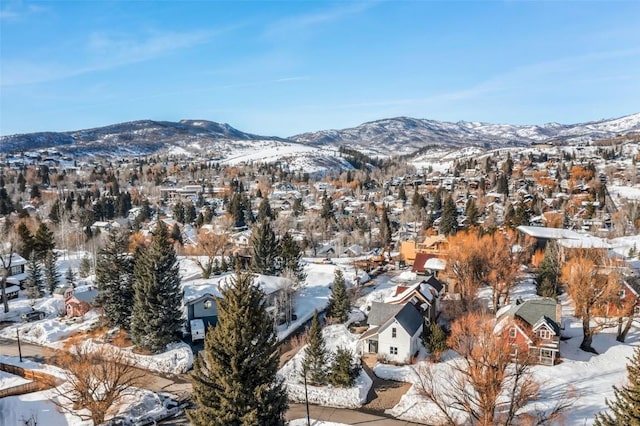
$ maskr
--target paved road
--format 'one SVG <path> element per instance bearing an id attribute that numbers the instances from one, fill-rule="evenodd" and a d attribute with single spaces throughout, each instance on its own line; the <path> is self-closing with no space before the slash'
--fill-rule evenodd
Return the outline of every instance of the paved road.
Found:
<path id="1" fill-rule="evenodd" d="M 310 418 L 318 420 L 329 421 L 353 425 L 378 426 L 411 426 L 420 424 L 395 419 L 383 415 L 356 410 L 334 408 L 310 405 Z M 171 376 L 157 374 L 144 369 L 145 377 L 143 387 L 156 392 L 164 392 L 172 394 L 178 397 L 191 393 L 192 387 L 187 374 Z M 43 354 L 44 347 L 21 341 L 22 358 L 44 363 L 46 360 Z M 17 341 L 8 339 L 0 338 L 0 355 L 18 356 L 18 348 Z M 306 418 L 306 406 L 302 404 L 291 404 L 287 416 L 288 420 Z M 183 415 L 181 418 L 164 421 L 163 425 L 184 425 L 188 424 Z"/>

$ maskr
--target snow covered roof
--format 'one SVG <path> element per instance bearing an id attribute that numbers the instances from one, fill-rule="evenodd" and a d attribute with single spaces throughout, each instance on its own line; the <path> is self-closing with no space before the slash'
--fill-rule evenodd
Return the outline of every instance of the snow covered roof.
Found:
<path id="1" fill-rule="evenodd" d="M 446 261 L 438 258 L 431 258 L 426 261 L 424 265 L 424 269 L 441 271 L 445 269 L 446 267 Z"/>
<path id="2" fill-rule="evenodd" d="M 612 247 L 604 240 L 600 238 L 588 236 L 585 235 L 578 239 L 562 239 L 558 240 L 558 244 L 563 247 L 568 248 L 588 248 L 592 249 L 599 248 L 608 249 Z"/>
<path id="3" fill-rule="evenodd" d="M 580 239 L 584 236 L 572 230 L 557 228 L 552 228 L 533 226 L 518 226 L 517 229 L 522 232 L 535 238 L 546 239 L 560 240 L 561 239 Z"/>

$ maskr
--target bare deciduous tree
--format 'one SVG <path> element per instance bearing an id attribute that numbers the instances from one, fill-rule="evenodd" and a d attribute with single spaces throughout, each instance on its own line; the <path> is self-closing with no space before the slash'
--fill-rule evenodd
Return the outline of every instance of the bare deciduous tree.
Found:
<path id="1" fill-rule="evenodd" d="M 554 406 L 548 409 L 529 410 L 525 408 L 538 398 L 539 384 L 535 381 L 530 368 L 530 358 L 526 347 L 514 347 L 494 332 L 494 319 L 488 316 L 472 313 L 454 322 L 448 343 L 461 357 L 445 364 L 424 363 L 415 369 L 418 376 L 417 389 L 420 394 L 435 405 L 440 414 L 438 419 L 429 418 L 430 422 L 437 421 L 441 424 L 452 425 L 467 424 L 489 426 L 497 424 L 509 426 L 518 424 L 537 425 L 553 424 L 559 420 L 562 411 L 571 405 L 573 401 L 570 391 L 564 391 L 558 397 Z"/>
<path id="2" fill-rule="evenodd" d="M 66 351 L 56 354 L 56 364 L 66 370 L 66 383 L 56 388 L 57 398 L 54 402 L 63 410 L 79 417 L 83 420 L 92 420 L 96 425 L 103 423 L 107 416 L 116 411 L 125 396 L 132 394 L 135 387 L 139 385 L 143 376 L 142 372 L 136 369 L 124 353 L 112 347 L 102 346 L 93 351 L 79 339 L 73 339 Z M 82 409 L 89 412 L 79 411 Z"/>
<path id="3" fill-rule="evenodd" d="M 602 320 L 593 326 L 592 319 L 602 313 L 609 303 L 617 297 L 619 288 L 617 280 L 618 275 L 611 269 L 606 251 L 599 249 L 579 249 L 575 255 L 566 262 L 562 269 L 561 279 L 574 303 L 576 316 L 582 319 L 583 337 L 580 347 L 583 351 L 595 352 L 592 346 L 593 335 L 602 329 L 611 325 Z"/>

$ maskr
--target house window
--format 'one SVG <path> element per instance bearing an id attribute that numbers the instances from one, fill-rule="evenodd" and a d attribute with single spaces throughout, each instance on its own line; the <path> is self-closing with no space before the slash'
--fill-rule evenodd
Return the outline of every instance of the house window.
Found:
<path id="1" fill-rule="evenodd" d="M 509 332 L 509 337 L 512 338 L 516 338 L 517 334 L 517 331 L 515 327 L 512 327 Z"/>
<path id="2" fill-rule="evenodd" d="M 210 300 L 206 300 L 203 304 L 204 309 L 211 309 L 212 307 L 212 301 Z"/>
<path id="3" fill-rule="evenodd" d="M 546 340 L 550 340 L 552 338 L 551 333 L 548 329 L 544 328 L 538 330 L 537 335 L 540 339 Z"/>
<path id="4" fill-rule="evenodd" d="M 626 294 L 626 293 L 625 289 L 621 289 L 618 293 L 618 294 L 621 299 L 625 298 Z"/>
<path id="5" fill-rule="evenodd" d="M 633 311 L 634 316 L 640 316 L 640 305 L 635 305 Z"/>
<path id="6" fill-rule="evenodd" d="M 21 274 L 23 272 L 22 265 L 18 266 L 12 266 L 11 269 L 10 276 Z"/>
<path id="7" fill-rule="evenodd" d="M 397 355 L 398 353 L 398 348 L 396 347 L 390 347 L 390 354 L 393 355 Z"/>
<path id="8" fill-rule="evenodd" d="M 397 330 L 394 326 L 394 328 L 392 328 L 392 338 L 396 338 L 397 336 Z"/>
<path id="9" fill-rule="evenodd" d="M 553 361 L 553 351 L 544 349 L 540 349 L 540 362 L 543 364 L 547 364 L 551 365 Z"/>

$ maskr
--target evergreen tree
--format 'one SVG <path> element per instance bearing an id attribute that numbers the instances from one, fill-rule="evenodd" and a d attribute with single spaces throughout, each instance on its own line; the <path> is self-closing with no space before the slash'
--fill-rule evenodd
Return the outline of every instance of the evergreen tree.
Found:
<path id="1" fill-rule="evenodd" d="M 184 223 L 190 224 L 194 222 L 196 219 L 197 214 L 195 206 L 193 203 L 188 203 L 185 208 L 184 214 L 184 218 L 185 222 Z"/>
<path id="2" fill-rule="evenodd" d="M 133 283 L 133 258 L 128 252 L 128 233 L 124 232 L 111 231 L 107 238 L 104 248 L 100 250 L 96 262 L 96 274 L 95 283 L 99 293 L 96 299 L 96 305 L 103 307 L 104 315 L 109 325 L 118 327 L 129 331 L 134 298 Z"/>
<path id="3" fill-rule="evenodd" d="M 56 267 L 56 263 L 57 255 L 52 251 L 48 251 L 45 256 L 44 263 L 44 275 L 47 289 L 51 295 L 60 282 L 60 274 Z"/>
<path id="4" fill-rule="evenodd" d="M 185 223 L 185 209 L 184 204 L 180 201 L 179 201 L 174 205 L 173 210 L 173 217 L 175 221 L 181 223 Z"/>
<path id="5" fill-rule="evenodd" d="M 28 272 L 27 279 L 25 285 L 25 290 L 27 297 L 31 300 L 32 307 L 35 302 L 35 300 L 41 296 L 43 283 L 42 282 L 42 273 L 40 265 L 38 261 L 34 252 L 32 252 L 27 265 Z"/>
<path id="6" fill-rule="evenodd" d="M 348 348 L 338 347 L 331 364 L 329 376 L 329 381 L 333 386 L 344 387 L 352 387 L 361 370 L 361 366 L 357 360 L 354 363 L 354 358 L 352 353 Z"/>
<path id="7" fill-rule="evenodd" d="M 18 226 L 17 230 L 18 236 L 20 240 L 20 244 L 18 252 L 24 259 L 29 259 L 35 243 L 33 236 L 24 222 L 21 222 Z"/>
<path id="8" fill-rule="evenodd" d="M 278 366 L 277 340 L 272 325 L 272 320 L 266 310 L 265 297 L 261 289 L 255 285 L 251 274 L 240 274 L 221 290 L 221 298 L 217 299 L 218 315 L 218 325 L 209 328 L 205 338 L 203 355 L 196 357 L 192 374 L 193 392 L 196 408 L 187 412 L 187 416 L 194 426 L 245 426 L 253 425 L 280 426 L 286 424 L 284 416 L 287 407 L 287 397 L 283 382 L 276 374 Z"/>
<path id="9" fill-rule="evenodd" d="M 288 271 L 292 273 L 295 278 L 299 281 L 303 281 L 306 277 L 303 265 L 301 262 L 302 251 L 300 247 L 288 231 L 285 233 L 280 240 L 278 246 L 280 261 L 280 272 L 284 273 Z"/>
<path id="10" fill-rule="evenodd" d="M 477 225 L 479 214 L 474 198 L 469 198 L 466 204 L 465 211 L 465 215 L 467 219 L 467 226 L 470 227 Z"/>
<path id="11" fill-rule="evenodd" d="M 347 321 L 350 311 L 351 305 L 346 290 L 345 282 L 342 271 L 336 268 L 335 272 L 329 306 L 327 315 L 335 319 L 340 323 Z"/>
<path id="12" fill-rule="evenodd" d="M 174 223 L 171 230 L 170 239 L 182 245 L 184 244 L 182 236 L 182 233 L 178 224 Z"/>
<path id="13" fill-rule="evenodd" d="M 439 188 L 435 193 L 432 205 L 432 209 L 433 211 L 437 211 L 442 209 L 442 188 Z"/>
<path id="14" fill-rule="evenodd" d="M 33 249 L 35 252 L 37 260 L 43 261 L 47 253 L 55 248 L 55 241 L 54 236 L 52 230 L 51 232 L 45 223 L 41 223 L 38 228 L 34 238 L 34 244 Z"/>
<path id="15" fill-rule="evenodd" d="M 334 220 L 335 216 L 334 210 L 331 198 L 325 193 L 323 194 L 322 203 L 322 209 L 320 214 L 321 218 L 327 221 Z"/>
<path id="16" fill-rule="evenodd" d="M 91 261 L 86 255 L 82 257 L 79 267 L 79 276 L 83 278 L 87 278 L 91 273 Z"/>
<path id="17" fill-rule="evenodd" d="M 613 386 L 614 392 L 614 399 L 611 401 L 607 399 L 606 403 L 611 412 L 602 412 L 597 414 L 594 424 L 596 426 L 640 426 L 640 347 L 636 347 L 632 358 L 627 366 L 628 380 L 628 384 L 624 385 L 620 388 Z"/>
<path id="18" fill-rule="evenodd" d="M 544 297 L 556 298 L 560 294 L 559 287 L 560 265 L 557 243 L 550 241 L 546 245 L 543 259 L 540 265 L 536 279 L 537 285 L 537 294 Z"/>
<path id="19" fill-rule="evenodd" d="M 398 192 L 398 198 L 404 202 L 406 202 L 407 201 L 407 197 L 406 192 L 404 185 L 401 185 Z"/>
<path id="20" fill-rule="evenodd" d="M 69 267 L 65 275 L 65 279 L 66 285 L 72 288 L 76 288 L 76 276 L 71 267 Z"/>
<path id="21" fill-rule="evenodd" d="M 444 235 L 451 235 L 456 233 L 457 229 L 457 214 L 456 207 L 451 195 L 448 195 L 444 203 L 442 213 L 440 220 L 439 228 L 439 232 Z"/>
<path id="22" fill-rule="evenodd" d="M 392 239 L 392 231 L 390 222 L 388 216 L 388 211 L 385 206 L 381 215 L 380 222 L 380 229 L 381 247 L 385 248 L 390 246 Z"/>
<path id="23" fill-rule="evenodd" d="M 328 355 L 318 317 L 317 311 L 315 311 L 312 321 L 302 366 L 303 366 L 303 372 L 311 384 L 316 385 L 325 385 L 327 382 L 327 367 Z"/>
<path id="24" fill-rule="evenodd" d="M 509 194 L 508 179 L 506 175 L 502 173 L 498 179 L 498 180 L 496 192 L 497 192 L 506 196 L 510 195 Z"/>
<path id="25" fill-rule="evenodd" d="M 447 335 L 443 328 L 438 324 L 436 322 L 432 322 L 427 329 L 428 331 L 428 335 L 425 342 L 430 351 L 436 360 L 440 359 L 440 355 L 448 349 L 447 342 Z"/>
<path id="26" fill-rule="evenodd" d="M 262 222 L 254 226 L 250 240 L 252 248 L 251 269 L 254 272 L 267 275 L 275 275 L 277 270 L 276 259 L 278 253 L 278 249 L 275 234 L 268 220 L 263 220 Z"/>
<path id="27" fill-rule="evenodd" d="M 168 343 L 175 341 L 179 336 L 179 332 L 182 322 L 182 291 L 180 283 L 179 266 L 173 246 L 169 242 L 169 235 L 166 227 L 159 219 L 150 246 L 146 249 L 137 253 L 134 262 L 134 298 L 131 321 L 131 334 L 132 340 L 137 346 L 155 353 L 163 351 Z"/>
<path id="28" fill-rule="evenodd" d="M 274 217 L 268 198 L 262 198 L 258 211 L 257 218 L 258 221 L 263 221 L 266 219 L 270 220 L 274 219 Z"/>
<path id="29" fill-rule="evenodd" d="M 298 217 L 304 214 L 304 207 L 300 198 L 295 198 L 292 208 L 294 216 Z"/>

